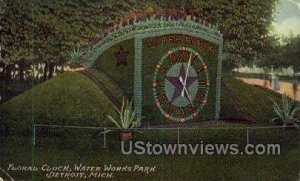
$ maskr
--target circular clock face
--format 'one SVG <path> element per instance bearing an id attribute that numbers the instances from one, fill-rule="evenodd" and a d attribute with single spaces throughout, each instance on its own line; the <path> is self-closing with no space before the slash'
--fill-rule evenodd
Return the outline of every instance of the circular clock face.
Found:
<path id="1" fill-rule="evenodd" d="M 192 119 L 198 116 L 203 106 L 207 103 L 207 99 L 209 88 L 209 77 L 206 64 L 203 61 L 199 53 L 191 48 L 185 47 L 179 47 L 170 50 L 165 53 L 157 64 L 155 69 L 153 83 L 153 90 L 155 102 L 156 105 L 160 111 L 165 117 L 174 121 L 184 122 L 184 121 Z"/>

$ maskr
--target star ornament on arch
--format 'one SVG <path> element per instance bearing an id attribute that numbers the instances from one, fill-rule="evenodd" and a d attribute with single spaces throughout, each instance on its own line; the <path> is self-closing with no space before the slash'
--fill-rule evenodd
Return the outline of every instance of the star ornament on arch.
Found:
<path id="1" fill-rule="evenodd" d="M 118 66 L 122 64 L 122 65 L 127 66 L 127 56 L 129 53 L 127 50 L 126 52 L 122 46 L 120 46 L 120 48 L 118 52 L 115 52 L 115 57 L 117 58 L 117 62 L 116 66 Z"/>
<path id="2" fill-rule="evenodd" d="M 186 71 L 182 62 L 179 72 L 179 75 L 174 77 L 175 76 L 167 76 L 166 78 L 174 87 L 175 88 L 171 101 L 172 102 L 177 99 L 177 98 L 181 96 L 182 90 L 186 88 L 186 90 L 188 90 L 189 86 L 193 84 L 197 79 L 197 77 L 195 76 L 189 76 L 185 77 L 186 75 Z M 181 79 L 185 80 L 186 78 L 186 84 L 184 88 L 184 86 L 180 80 Z M 189 99 L 188 96 L 189 96 L 187 92 L 185 90 L 184 95 L 184 97 L 188 99 Z"/>

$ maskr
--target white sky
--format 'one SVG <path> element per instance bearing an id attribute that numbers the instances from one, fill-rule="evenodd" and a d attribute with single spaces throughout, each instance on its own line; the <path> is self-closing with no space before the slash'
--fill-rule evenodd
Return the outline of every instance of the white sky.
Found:
<path id="1" fill-rule="evenodd" d="M 275 32 L 280 35 L 282 35 L 289 36 L 290 32 L 293 32 L 293 36 L 298 35 L 300 34 L 300 0 L 282 0 L 282 4 L 279 10 L 279 14 L 277 16 L 277 22 L 274 22 L 274 24 Z"/>

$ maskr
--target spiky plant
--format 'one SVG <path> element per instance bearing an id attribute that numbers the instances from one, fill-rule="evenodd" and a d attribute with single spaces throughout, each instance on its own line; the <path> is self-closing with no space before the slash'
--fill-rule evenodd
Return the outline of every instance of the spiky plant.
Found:
<path id="1" fill-rule="evenodd" d="M 291 126 L 295 126 L 296 128 L 300 128 L 299 127 L 300 122 L 299 119 L 295 118 L 295 114 L 299 109 L 300 111 L 300 105 L 298 104 L 290 98 L 285 94 L 282 95 L 282 100 L 281 105 L 275 101 L 273 99 L 272 101 L 274 110 L 277 116 L 277 117 L 272 119 L 273 122 L 278 122 L 284 126 L 284 127 Z"/>
<path id="2" fill-rule="evenodd" d="M 79 49 L 74 49 L 71 51 L 69 51 L 70 60 L 71 66 L 75 66 L 73 67 L 79 66 L 83 55 L 83 52 Z"/>
<path id="3" fill-rule="evenodd" d="M 121 109 L 119 109 L 115 107 L 115 109 L 117 112 L 119 117 L 115 119 L 111 115 L 107 115 L 107 118 L 119 128 L 124 130 L 128 130 L 132 128 L 137 127 L 138 123 L 140 120 L 140 118 L 137 118 L 137 108 L 134 108 L 133 106 L 133 102 L 132 100 L 130 101 L 126 99 L 126 100 L 123 98 Z"/>

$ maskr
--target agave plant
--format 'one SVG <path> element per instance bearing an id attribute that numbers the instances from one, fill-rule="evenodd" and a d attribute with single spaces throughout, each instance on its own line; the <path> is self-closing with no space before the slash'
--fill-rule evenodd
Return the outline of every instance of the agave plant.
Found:
<path id="1" fill-rule="evenodd" d="M 122 130 L 118 131 L 118 137 L 120 141 L 128 141 L 132 139 L 133 137 L 133 132 L 132 128 L 133 128 L 137 127 L 139 122 L 142 119 L 137 117 L 137 108 L 133 108 L 133 101 L 128 101 L 126 98 L 126 101 L 123 97 L 123 100 L 121 108 L 119 109 L 115 107 L 116 112 L 117 110 L 118 116 L 116 119 L 110 115 L 107 115 L 107 117 L 111 122 L 115 124 L 117 128 L 121 129 Z M 104 134 L 113 131 L 111 130 L 107 130 L 103 132 L 100 134 Z M 134 131 L 140 133 L 142 133 L 138 131 Z"/>
<path id="2" fill-rule="evenodd" d="M 133 108 L 133 101 L 128 101 L 126 98 L 126 100 L 123 98 L 121 109 L 119 109 L 115 107 L 115 109 L 117 112 L 119 116 L 117 119 L 113 118 L 111 115 L 107 115 L 107 118 L 119 128 L 122 129 L 127 130 L 132 128 L 137 127 L 137 125 L 140 120 L 140 118 L 137 118 L 137 116 L 136 112 L 137 108 Z"/>
<path id="3" fill-rule="evenodd" d="M 282 101 L 281 105 L 276 102 L 277 101 L 272 100 L 274 110 L 277 115 L 277 117 L 272 119 L 273 122 L 278 122 L 284 126 L 284 127 L 291 126 L 295 126 L 296 128 L 300 128 L 299 127 L 300 122 L 299 119 L 295 118 L 295 114 L 299 109 L 300 111 L 300 105 L 298 104 L 290 98 L 285 94 L 283 94 L 282 97 Z"/>
<path id="4" fill-rule="evenodd" d="M 71 59 L 71 65 L 74 66 L 79 66 L 80 64 L 81 59 L 83 55 L 83 52 L 81 50 L 77 49 L 73 49 L 73 51 L 69 51 L 70 61 Z"/>

